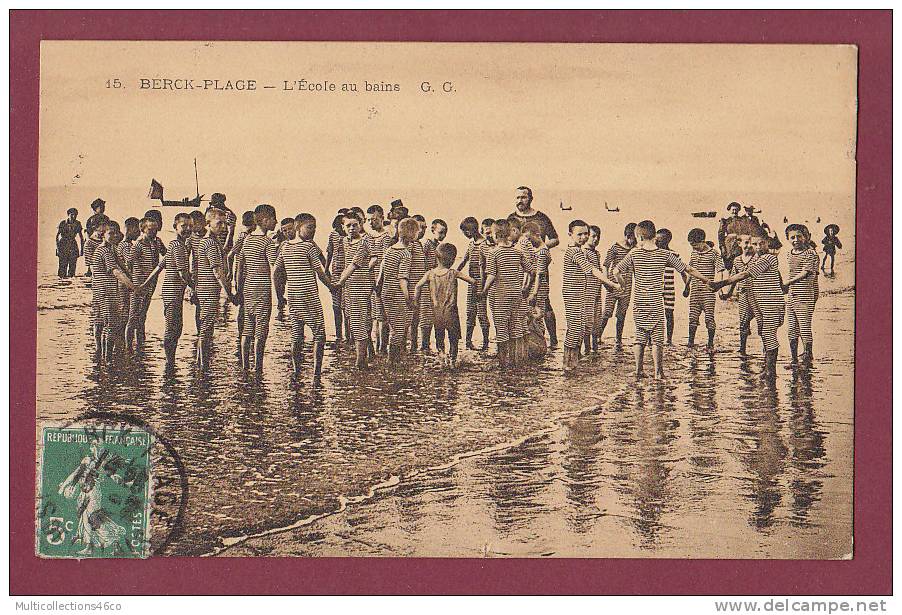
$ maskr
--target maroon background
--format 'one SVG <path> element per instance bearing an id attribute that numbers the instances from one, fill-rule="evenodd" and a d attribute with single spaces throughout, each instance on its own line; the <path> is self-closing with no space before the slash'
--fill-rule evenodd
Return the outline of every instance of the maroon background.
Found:
<path id="1" fill-rule="evenodd" d="M 891 11 L 638 12 L 418 11 L 331 12 L 147 11 L 12 11 L 10 17 L 10 202 L 30 228 L 37 229 L 39 70 L 39 47 L 41 39 L 476 41 L 613 42 L 850 43 L 859 45 L 859 76 L 857 262 L 881 264 L 857 269 L 857 297 L 854 518 L 855 558 L 849 561 L 646 560 L 580 559 L 533 560 L 324 558 L 320 559 L 162 558 L 147 560 L 40 560 L 34 556 L 36 289 L 36 232 L 18 236 L 10 269 L 10 435 L 10 591 L 14 594 L 259 594 L 263 593 L 360 594 L 890 594 L 892 549 L 891 452 L 892 393 L 891 246 L 884 231 L 891 224 L 892 138 Z"/>

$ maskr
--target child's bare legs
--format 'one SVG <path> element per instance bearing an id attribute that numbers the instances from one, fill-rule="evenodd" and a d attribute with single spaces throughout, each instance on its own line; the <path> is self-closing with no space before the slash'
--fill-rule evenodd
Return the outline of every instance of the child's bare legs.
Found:
<path id="1" fill-rule="evenodd" d="M 489 325 L 488 318 L 480 315 L 478 318 L 480 325 L 482 334 L 482 338 L 483 342 L 481 348 L 482 351 L 487 351 L 489 344 Z"/>
<path id="2" fill-rule="evenodd" d="M 452 367 L 455 367 L 458 355 L 460 337 L 459 332 L 459 328 L 456 330 L 452 328 L 448 330 L 449 354 Z M 444 350 L 444 331 L 442 331 L 442 350 Z M 436 334 L 438 335 L 440 330 L 436 328 Z"/>
<path id="3" fill-rule="evenodd" d="M 381 321 L 380 330 L 381 328 L 381 345 L 378 350 L 384 354 L 388 352 L 389 343 L 390 329 L 389 325 L 387 321 Z"/>
<path id="4" fill-rule="evenodd" d="M 473 333 L 475 328 L 477 317 L 476 309 L 472 310 L 468 309 L 466 315 L 466 332 L 465 345 L 468 350 L 475 350 L 475 347 L 472 342 Z"/>
<path id="5" fill-rule="evenodd" d="M 644 357 L 645 344 L 641 343 L 637 343 L 634 345 L 635 365 L 636 365 L 635 374 L 638 379 L 644 377 L 643 367 Z"/>
<path id="6" fill-rule="evenodd" d="M 549 335 L 549 347 L 554 349 L 558 344 L 558 340 L 556 332 L 556 317 L 554 312 L 550 305 L 549 305 L 544 315 L 544 320 L 547 331 Z M 487 324 L 484 330 L 487 331 Z"/>
<path id="7" fill-rule="evenodd" d="M 436 347 L 439 352 L 445 352 L 445 329 L 441 327 L 435 326 Z M 454 343 L 454 333 L 449 330 L 448 334 L 449 342 L 450 340 L 453 346 Z M 472 327 L 469 332 L 472 333 Z M 457 338 L 459 341 L 459 334 Z M 455 350 L 455 356 L 456 354 L 456 348 Z"/>
<path id="8" fill-rule="evenodd" d="M 652 345 L 653 353 L 653 363 L 656 379 L 664 379 L 663 356 L 663 346 L 657 343 Z"/>
<path id="9" fill-rule="evenodd" d="M 430 341 L 432 330 L 432 325 L 429 324 L 425 324 L 420 326 L 421 338 L 421 345 L 420 347 L 422 351 L 427 351 L 430 347 Z"/>
<path id="10" fill-rule="evenodd" d="M 417 352 L 417 346 L 419 326 L 419 317 L 417 313 L 418 309 L 413 310 L 415 313 L 412 317 L 410 327 L 411 347 L 411 352 Z"/>
<path id="11" fill-rule="evenodd" d="M 668 308 L 665 312 L 667 343 L 668 345 L 672 345 L 672 340 L 674 329 L 674 310 Z"/>

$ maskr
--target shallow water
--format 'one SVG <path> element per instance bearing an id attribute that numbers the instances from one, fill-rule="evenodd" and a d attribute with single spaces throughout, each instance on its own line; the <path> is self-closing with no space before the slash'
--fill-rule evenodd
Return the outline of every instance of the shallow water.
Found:
<path id="1" fill-rule="evenodd" d="M 840 558 L 851 553 L 852 445 L 853 291 L 832 292 L 826 279 L 816 315 L 817 364 L 809 373 L 782 369 L 774 388 L 761 385 L 758 338 L 750 342 L 751 359 L 736 355 L 736 306 L 720 302 L 716 354 L 677 346 L 666 349 L 667 380 L 661 383 L 630 378 L 631 353 L 613 350 L 608 338 L 598 357 L 582 362 L 577 376 L 563 377 L 559 352 L 517 373 L 498 372 L 485 355 L 463 351 L 458 371 L 440 370 L 431 356 L 410 355 L 401 369 L 390 372 L 382 361 L 363 375 L 352 369 L 352 352 L 329 342 L 321 389 L 311 389 L 308 370 L 296 385 L 289 376 L 288 327 L 274 320 L 262 379 L 239 372 L 235 355 L 235 309 L 226 309 L 216 333 L 215 369 L 203 376 L 191 368 L 194 323 L 187 317 L 176 373 L 163 375 L 161 301 L 152 301 L 145 352 L 110 366 L 94 364 L 88 322 L 90 292 L 82 278 L 66 284 L 48 276 L 39 284 L 38 420 L 63 421 L 91 409 L 110 409 L 146 420 L 175 446 L 188 471 L 190 491 L 182 535 L 166 550 L 171 555 L 313 555 L 733 557 Z M 685 315 L 677 304 L 677 340 L 685 340 Z"/>

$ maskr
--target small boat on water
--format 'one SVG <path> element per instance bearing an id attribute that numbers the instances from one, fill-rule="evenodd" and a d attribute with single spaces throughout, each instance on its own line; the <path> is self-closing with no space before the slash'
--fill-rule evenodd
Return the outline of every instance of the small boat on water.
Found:
<path id="1" fill-rule="evenodd" d="M 705 212 L 693 212 L 691 215 L 698 218 L 713 218 L 717 216 L 717 211 L 707 211 Z"/>
<path id="2" fill-rule="evenodd" d="M 605 209 L 607 212 L 614 213 L 620 212 L 620 210 L 619 206 L 615 206 L 614 208 L 609 207 L 608 203 L 606 201 L 605 203 Z"/>
<path id="3" fill-rule="evenodd" d="M 152 179 L 148 195 L 148 199 L 159 200 L 162 206 L 188 207 L 199 208 L 201 204 L 203 196 L 199 194 L 199 189 L 196 160 L 195 158 L 194 162 L 196 186 L 196 196 L 192 198 L 185 197 L 180 200 L 164 200 L 164 188 L 162 184 L 155 179 Z"/>

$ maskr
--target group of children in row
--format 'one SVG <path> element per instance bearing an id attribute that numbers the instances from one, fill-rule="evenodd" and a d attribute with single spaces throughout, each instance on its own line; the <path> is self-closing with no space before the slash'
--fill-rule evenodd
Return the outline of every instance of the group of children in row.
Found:
<path id="1" fill-rule="evenodd" d="M 302 364 L 305 326 L 313 333 L 314 377 L 320 377 L 326 335 L 318 282 L 331 290 L 337 339 L 354 343 L 357 367 L 365 368 L 377 353 L 387 354 L 389 363 L 397 363 L 406 350 L 428 349 L 433 329 L 437 347 L 454 364 L 462 334 L 457 305 L 458 280 L 468 283 L 465 343 L 471 350 L 477 323 L 482 333 L 482 350 L 488 349 L 490 316 L 501 366 L 515 365 L 544 354 L 547 336 L 555 343 L 554 330 L 548 330 L 550 253 L 538 224 L 512 216 L 500 220 L 465 218 L 459 228 L 470 241 L 462 261 L 455 267 L 457 248 L 445 240 L 449 226 L 441 219 L 431 221 L 431 238 L 424 239 L 428 225 L 396 200 L 387 216 L 380 205 L 339 210 L 324 255 L 314 240 L 317 220 L 307 213 L 282 220 L 278 233 L 275 208 L 264 203 L 242 217 L 243 231 L 232 242 L 236 219 L 220 198 L 205 212 L 177 213 L 173 226 L 177 236 L 166 247 L 157 236 L 163 220 L 157 210 L 126 220 L 124 236 L 118 224 L 101 215 L 89 219 L 84 254 L 93 276 L 92 324 L 99 354 L 110 360 L 117 349 L 142 345 L 150 298 L 163 271 L 164 346 L 168 368 L 174 366 L 186 299 L 195 305 L 198 367 L 208 367 L 221 296 L 239 306 L 237 354 L 243 368 L 262 370 L 275 286 L 279 311 L 287 306 L 291 323 L 292 357 L 296 373 Z M 767 376 L 774 376 L 778 345 L 776 334 L 784 319 L 784 293 L 789 293 L 790 343 L 793 363 L 798 362 L 798 339 L 804 343 L 803 362 L 812 359 L 811 320 L 817 296 L 818 257 L 804 225 L 788 226 L 790 279 L 784 284 L 768 238 L 741 237 L 743 253 L 725 273 L 722 259 L 699 228 L 687 236 L 693 252 L 687 265 L 670 249 L 671 233 L 648 221 L 627 225 L 623 237 L 609 248 L 603 261 L 598 251 L 601 229 L 577 219 L 569 224 L 570 242 L 563 256 L 563 295 L 567 326 L 564 348 L 564 370 L 574 370 L 582 350 L 595 352 L 608 321 L 616 317 L 615 341 L 619 348 L 632 296 L 637 376 L 642 376 L 645 347 L 651 346 L 656 377 L 663 376 L 663 345 L 672 343 L 676 272 L 681 275 L 689 302 L 689 344 L 693 345 L 700 316 L 704 312 L 709 348 L 714 344 L 716 291 L 726 285 L 739 296 L 740 351 L 744 353 L 752 319 L 757 321 L 765 351 Z"/>

